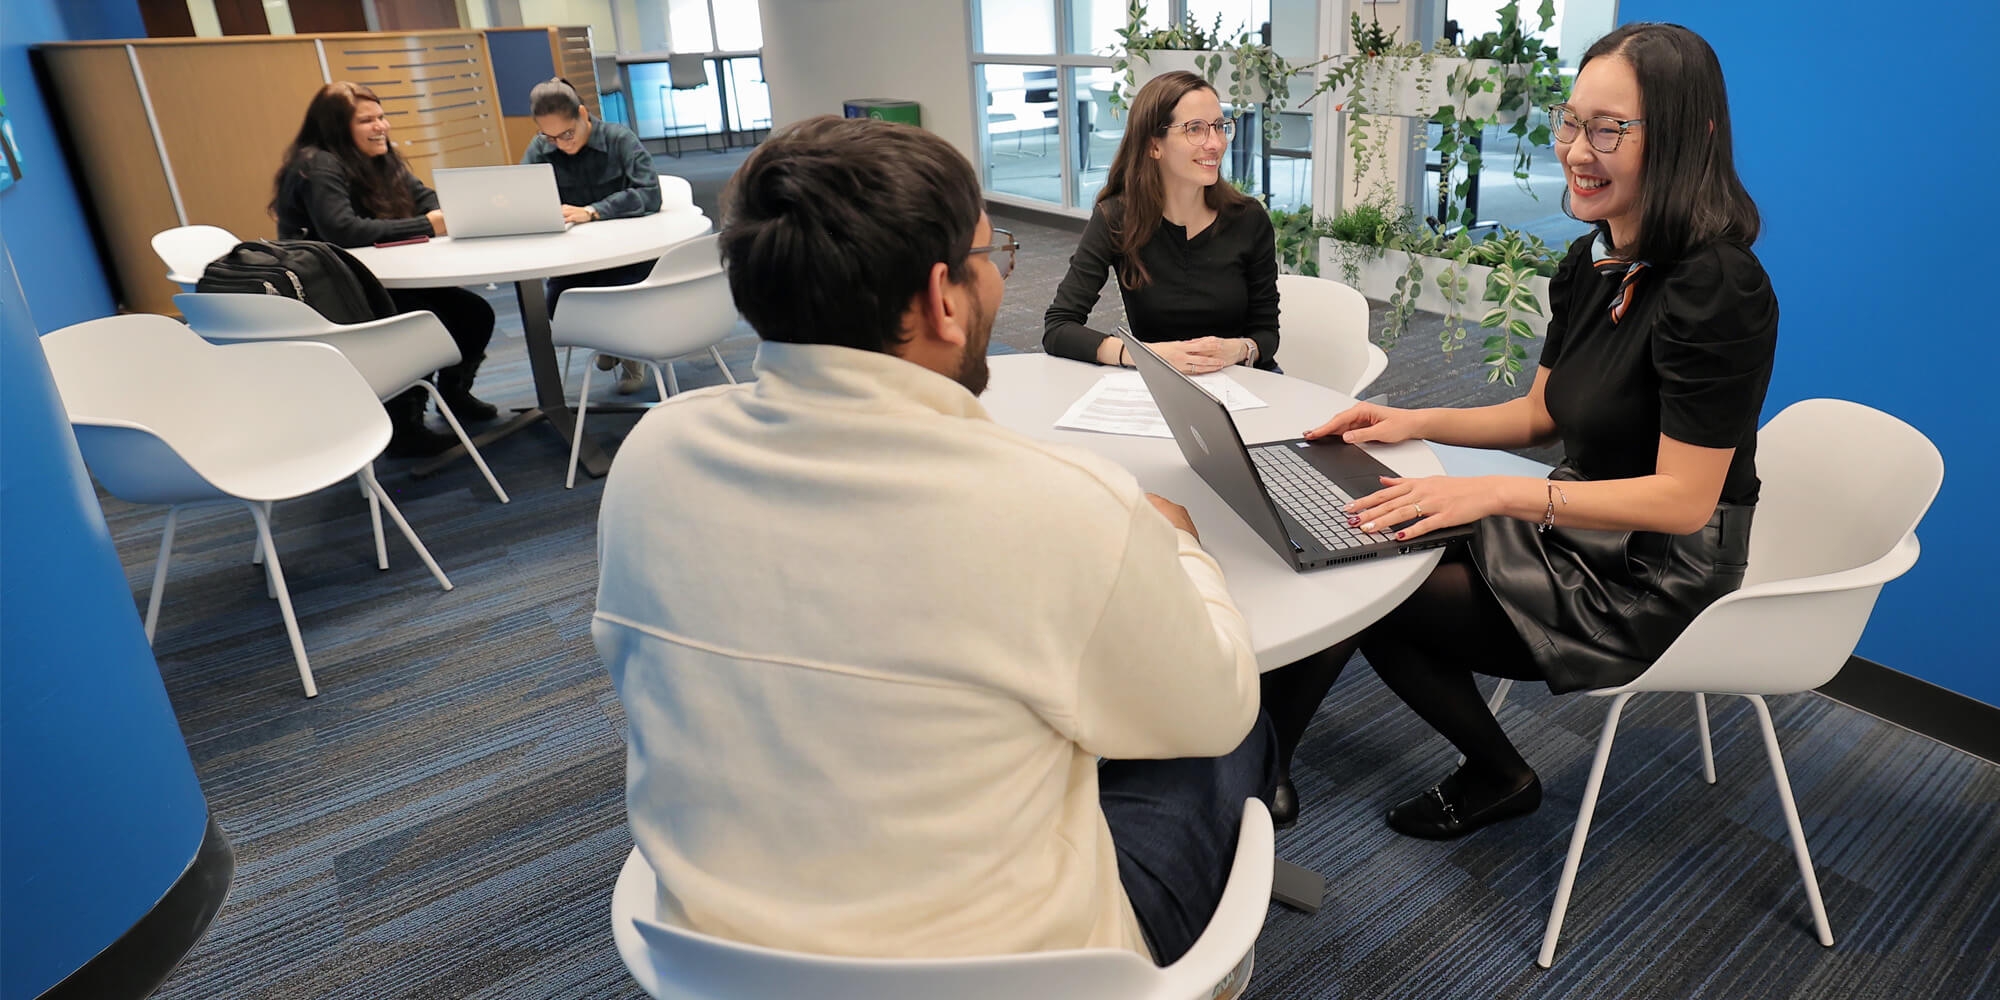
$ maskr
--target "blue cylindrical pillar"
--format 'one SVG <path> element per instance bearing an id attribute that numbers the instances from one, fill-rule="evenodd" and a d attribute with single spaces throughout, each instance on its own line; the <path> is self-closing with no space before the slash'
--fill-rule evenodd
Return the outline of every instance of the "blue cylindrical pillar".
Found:
<path id="1" fill-rule="evenodd" d="M 10 262 L 0 256 L 0 998 L 137 997 L 152 991 L 199 937 L 219 907 L 234 870 L 230 848 L 209 813 L 96 497 L 49 373 Z"/>

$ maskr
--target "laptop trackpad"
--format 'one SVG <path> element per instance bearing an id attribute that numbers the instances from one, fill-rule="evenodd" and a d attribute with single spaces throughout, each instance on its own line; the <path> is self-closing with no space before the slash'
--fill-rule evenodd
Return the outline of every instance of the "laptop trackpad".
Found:
<path id="1" fill-rule="evenodd" d="M 1298 448 L 1295 444 L 1296 452 L 1341 489 L 1358 499 L 1381 489 L 1380 476 L 1394 476 L 1395 472 L 1357 446 L 1330 437 L 1307 443 L 1308 447 Z"/>

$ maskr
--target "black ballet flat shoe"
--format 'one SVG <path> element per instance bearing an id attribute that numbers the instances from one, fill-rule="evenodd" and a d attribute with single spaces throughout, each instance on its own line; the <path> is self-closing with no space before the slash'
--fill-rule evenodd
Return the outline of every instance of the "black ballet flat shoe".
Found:
<path id="1" fill-rule="evenodd" d="M 1275 830 L 1290 829 L 1297 822 L 1298 806 L 1296 791 L 1290 779 L 1286 777 L 1276 785 L 1270 804 L 1269 809 Z"/>
<path id="2" fill-rule="evenodd" d="M 1496 798 L 1486 789 L 1475 786 L 1468 788 L 1461 783 L 1461 771 L 1448 777 L 1438 785 L 1391 808 L 1386 817 L 1388 825 L 1399 834 L 1420 839 L 1447 840 L 1459 838 L 1491 824 L 1534 812 L 1540 806 L 1542 794 L 1538 777 L 1531 775 L 1526 783 L 1511 791 L 1501 791 Z"/>

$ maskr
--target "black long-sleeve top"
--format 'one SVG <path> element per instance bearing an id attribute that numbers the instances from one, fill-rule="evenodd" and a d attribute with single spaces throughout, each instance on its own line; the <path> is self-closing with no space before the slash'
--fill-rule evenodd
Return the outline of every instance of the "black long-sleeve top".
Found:
<path id="1" fill-rule="evenodd" d="M 633 131 L 616 122 L 593 121 L 590 134 L 576 154 L 567 154 L 539 133 L 530 143 L 521 162 L 528 164 L 547 162 L 553 166 L 561 199 L 565 205 L 594 208 L 600 218 L 610 219 L 642 216 L 658 212 L 663 204 L 660 184 L 652 158 Z"/>
<path id="2" fill-rule="evenodd" d="M 280 184 L 277 206 L 278 235 L 284 239 L 315 239 L 346 247 L 356 247 L 420 236 L 436 235 L 425 214 L 439 207 L 436 193 L 405 168 L 403 179 L 409 188 L 418 214 L 408 218 L 378 219 L 369 215 L 359 186 L 353 183 L 344 164 L 336 155 L 312 148 L 295 168 L 287 170 Z"/>
<path id="3" fill-rule="evenodd" d="M 1185 228 L 1162 219 L 1155 236 L 1141 248 L 1140 255 L 1152 281 L 1136 291 L 1120 287 L 1130 329 L 1143 342 L 1183 341 L 1208 336 L 1252 339 L 1258 346 L 1256 368 L 1273 368 L 1279 344 L 1279 301 L 1274 232 L 1267 213 L 1254 201 L 1224 208 L 1207 228 L 1189 239 Z M 1092 362 L 1106 334 L 1085 325 L 1108 276 L 1114 276 L 1121 258 L 1112 232 L 1122 217 L 1120 198 L 1098 202 L 1045 317 L 1044 350 L 1053 355 Z"/>

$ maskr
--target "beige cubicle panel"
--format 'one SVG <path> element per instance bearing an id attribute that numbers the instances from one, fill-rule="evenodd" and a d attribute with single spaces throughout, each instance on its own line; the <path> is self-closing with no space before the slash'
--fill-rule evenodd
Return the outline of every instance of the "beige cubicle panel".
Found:
<path id="1" fill-rule="evenodd" d="M 217 224 L 247 239 L 275 236 L 275 224 L 268 212 L 274 176 L 315 91 L 327 81 L 349 80 L 370 86 L 383 100 L 398 153 L 426 183 L 436 167 L 498 165 L 513 162 L 504 133 L 484 33 L 463 30 L 50 43 L 36 48 L 51 77 L 51 98 L 77 151 L 76 168 L 105 243 L 121 304 L 130 310 L 174 314 L 171 297 L 177 291 L 149 246 L 153 234 L 180 225 Z"/>
<path id="2" fill-rule="evenodd" d="M 276 225 L 268 210 L 281 157 L 296 134 L 310 99 L 323 83 L 312 41 L 247 35 L 224 46 L 135 46 L 134 51 L 148 88 L 153 118 L 174 174 L 186 223 L 221 226 L 245 240 L 275 237 Z M 257 95 L 243 93 L 245 80 L 256 80 Z M 159 283 L 169 297 L 175 289 L 161 278 Z"/>

